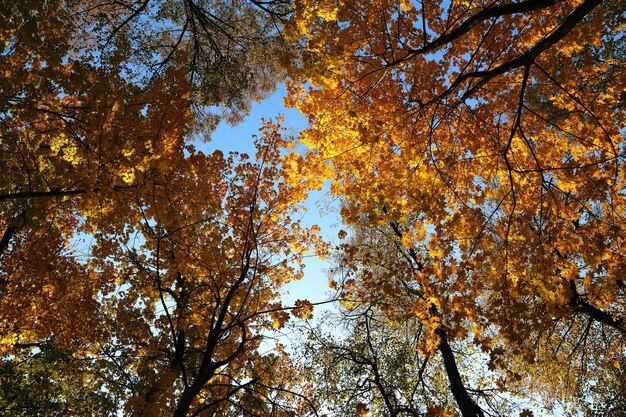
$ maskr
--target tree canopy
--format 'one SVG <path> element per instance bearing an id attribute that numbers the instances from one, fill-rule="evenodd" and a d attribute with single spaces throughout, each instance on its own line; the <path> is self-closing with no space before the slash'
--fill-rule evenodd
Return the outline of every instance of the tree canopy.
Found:
<path id="1" fill-rule="evenodd" d="M 267 416 L 481 416 L 551 414 L 620 416 L 626 399 L 626 235 L 624 231 L 626 134 L 626 9 L 623 3 L 598 0 L 509 1 L 275 0 L 25 0 L 0 5 L 0 415 Z M 232 138 L 255 143 L 255 154 L 198 151 L 219 122 L 236 123 L 283 81 L 288 88 L 285 103 L 305 114 L 310 125 L 295 137 L 284 131 L 281 118 L 263 121 L 257 138 Z M 284 285 L 302 278 L 307 256 L 330 256 L 329 283 L 336 302 L 328 317 L 313 325 L 311 300 L 282 301 Z M 300 220 L 307 196 L 326 182 L 338 204 L 341 230 L 334 242 L 324 242 L 319 226 L 305 227 Z M 291 318 L 304 341 L 287 343 L 279 335 Z"/>
<path id="2" fill-rule="evenodd" d="M 394 321 L 417 315 L 429 334 L 417 345 L 424 354 L 440 353 L 458 409 L 465 416 L 486 415 L 485 391 L 468 388 L 468 380 L 455 364 L 448 342 L 472 340 L 491 358 L 490 367 L 510 377 L 498 390 L 503 391 L 521 375 L 529 396 L 533 386 L 555 399 L 592 389 L 623 363 L 625 289 L 623 279 L 624 139 L 624 4 L 597 1 L 523 2 L 315 2 L 298 1 L 289 34 L 303 46 L 302 58 L 292 64 L 291 103 L 308 116 L 311 126 L 300 138 L 315 151 L 303 158 L 303 163 L 313 164 L 332 181 L 332 191 L 342 199 L 342 217 L 354 235 L 342 245 L 341 265 L 348 270 L 340 284 L 348 297 L 377 306 Z M 390 246 L 368 245 L 362 234 L 374 228 Z"/>

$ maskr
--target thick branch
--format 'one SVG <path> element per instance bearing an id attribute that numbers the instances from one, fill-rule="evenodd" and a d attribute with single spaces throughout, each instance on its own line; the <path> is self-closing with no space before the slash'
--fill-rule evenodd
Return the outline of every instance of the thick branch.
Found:
<path id="1" fill-rule="evenodd" d="M 410 50 L 407 55 L 400 61 L 404 61 L 415 56 L 432 52 L 444 45 L 447 44 L 469 32 L 474 27 L 490 19 L 515 14 L 526 13 L 546 8 L 562 1 L 563 0 L 530 0 L 518 3 L 511 3 L 487 8 L 465 20 L 462 24 L 450 32 L 442 35 L 431 42 L 418 49 Z"/>
<path id="2" fill-rule="evenodd" d="M 32 191 L 20 192 L 5 194 L 0 195 L 0 202 L 5 201 L 25 199 L 40 198 L 50 198 L 79 195 L 88 193 L 86 189 L 68 190 L 55 189 L 48 191 Z M 94 190 L 95 193 L 98 190 Z"/>
<path id="3" fill-rule="evenodd" d="M 26 213 L 23 211 L 13 218 L 4 232 L 0 241 L 0 258 L 7 249 L 11 240 L 16 233 L 23 227 L 26 222 Z"/>
<path id="4" fill-rule="evenodd" d="M 96 187 L 90 190 L 83 189 L 64 190 L 60 188 L 57 188 L 46 191 L 27 191 L 4 194 L 0 194 L 0 202 L 4 201 L 23 200 L 39 198 L 47 198 L 68 197 L 82 195 L 92 193 L 97 193 L 103 190 L 104 188 Z M 139 185 L 118 186 L 120 185 L 109 188 L 115 191 L 122 191 L 128 189 L 135 188 Z"/>
<path id="5" fill-rule="evenodd" d="M 604 0 L 588 0 L 583 3 L 569 15 L 561 25 L 548 36 L 536 44 L 526 52 L 518 57 L 489 70 L 466 73 L 458 77 L 453 83 L 448 91 L 452 90 L 466 80 L 470 78 L 480 78 L 479 82 L 473 86 L 463 95 L 463 99 L 469 98 L 477 89 L 496 76 L 501 75 L 514 69 L 530 65 L 543 52 L 555 44 L 567 35 L 586 16 L 597 6 Z"/>
<path id="6" fill-rule="evenodd" d="M 435 332 L 440 339 L 438 348 L 443 358 L 446 372 L 450 384 L 450 388 L 463 417 L 484 417 L 483 411 L 472 399 L 462 381 L 453 352 L 448 342 L 446 333 L 443 326 L 438 328 Z M 416 252 L 411 249 L 409 255 L 412 260 L 418 267 L 418 271 L 421 271 L 423 265 L 418 261 Z M 391 225 L 395 235 L 402 240 L 403 234 L 397 223 L 392 222 Z M 430 311 L 431 316 L 436 317 L 441 316 L 437 308 L 431 304 Z M 386 207 L 383 207 L 383 212 L 387 213 Z"/>
<path id="7" fill-rule="evenodd" d="M 581 297 L 577 292 L 574 281 L 570 281 L 570 288 L 572 291 L 572 295 L 569 303 L 575 311 L 583 314 L 596 321 L 609 326 L 622 333 L 626 333 L 626 324 L 623 318 L 615 316 L 597 308 Z"/>
<path id="8" fill-rule="evenodd" d="M 247 249 L 245 257 L 245 263 L 242 271 L 238 279 L 231 287 L 222 305 L 217 319 L 209 333 L 204 353 L 198 372 L 190 386 L 186 387 L 181 396 L 175 411 L 172 417 L 186 417 L 193 402 L 208 381 L 213 375 L 216 369 L 229 363 L 242 353 L 248 342 L 246 331 L 245 324 L 240 322 L 239 325 L 242 333 L 241 340 L 237 349 L 228 357 L 220 361 L 214 361 L 213 354 L 224 331 L 223 326 L 227 313 L 231 305 L 232 300 L 238 288 L 240 288 L 248 274 L 250 267 L 250 261 L 251 251 Z"/>
<path id="9" fill-rule="evenodd" d="M 464 385 L 459 372 L 453 352 L 447 340 L 445 331 L 440 327 L 436 332 L 440 339 L 438 348 L 443 358 L 445 368 L 450 384 L 450 388 L 463 417 L 485 417 L 482 409 L 473 401 Z"/>

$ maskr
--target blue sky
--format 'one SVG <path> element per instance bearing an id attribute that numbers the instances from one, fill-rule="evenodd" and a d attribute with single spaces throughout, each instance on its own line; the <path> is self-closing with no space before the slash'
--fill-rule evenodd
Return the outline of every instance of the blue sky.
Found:
<path id="1" fill-rule="evenodd" d="M 262 118 L 269 119 L 273 119 L 280 115 L 285 116 L 285 121 L 284 125 L 295 134 L 307 126 L 306 118 L 297 110 L 292 108 L 285 108 L 283 102 L 283 98 L 286 94 L 285 88 L 282 84 L 277 91 L 261 102 L 257 103 L 253 103 L 250 114 L 238 125 L 232 126 L 222 121 L 211 135 L 211 141 L 207 143 L 198 143 L 197 148 L 207 152 L 215 149 L 219 149 L 226 153 L 230 151 L 236 151 L 254 153 L 254 148 L 252 140 L 252 135 L 257 134 L 260 127 Z"/>

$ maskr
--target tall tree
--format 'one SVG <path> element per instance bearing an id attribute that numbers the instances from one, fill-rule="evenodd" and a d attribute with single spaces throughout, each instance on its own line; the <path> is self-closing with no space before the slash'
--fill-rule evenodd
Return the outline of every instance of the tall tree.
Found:
<path id="1" fill-rule="evenodd" d="M 97 317 L 77 316 L 74 311 L 96 314 L 98 293 L 110 278 L 92 273 L 85 262 L 68 253 L 79 235 L 123 234 L 126 227 L 134 228 L 143 217 L 133 205 L 137 194 L 154 186 L 152 173 L 160 166 L 179 163 L 189 138 L 207 138 L 217 115 L 212 120 L 194 118 L 194 106 L 217 106 L 232 121 L 246 111 L 249 102 L 266 94 L 280 78 L 280 71 L 259 61 L 269 56 L 250 52 L 262 45 L 277 52 L 279 28 L 268 23 L 288 13 L 281 2 L 254 9 L 246 3 L 165 2 L 148 7 L 148 1 L 138 4 L 52 0 L 43 2 L 6 2 L 0 5 L 1 30 L 0 121 L 0 283 L 4 295 L 0 314 L 3 352 L 19 339 L 22 344 L 53 334 L 70 344 L 77 339 L 76 330 L 90 332 L 91 326 L 65 325 L 75 321 L 87 323 Z M 179 23 L 183 26 L 181 38 L 172 48 L 163 46 Z M 211 17 L 222 23 L 208 32 L 193 25 Z M 192 13 L 194 21 L 179 22 L 179 6 Z M 244 88 L 235 89 L 229 76 L 249 80 Z M 197 72 L 205 74 L 202 86 L 193 80 Z M 157 70 L 149 71 L 149 65 L 163 61 Z M 222 37 L 219 28 L 228 28 L 228 36 Z M 254 67 L 263 77 L 246 72 Z M 144 27 L 154 27 L 157 32 L 148 34 Z M 42 308 L 50 303 L 60 310 Z M 209 42 L 210 34 L 221 41 Z M 167 54 L 148 41 L 167 49 Z M 196 61 L 206 62 L 201 70 Z M 196 99 L 204 94 L 211 99 Z"/>
<path id="2" fill-rule="evenodd" d="M 108 311 L 110 340 L 101 346 L 99 365 L 108 370 L 107 383 L 117 387 L 123 396 L 130 397 L 126 408 L 135 415 L 257 415 L 261 414 L 288 415 L 306 404 L 291 390 L 297 380 L 297 375 L 280 347 L 266 340 L 265 335 L 269 330 L 280 328 L 290 316 L 279 300 L 281 286 L 302 276 L 304 254 L 316 242 L 315 229 L 303 229 L 293 215 L 301 192 L 281 182 L 280 151 L 285 142 L 276 125 L 267 124 L 255 159 L 242 154 L 225 157 L 218 151 L 210 155 L 195 153 L 158 173 L 161 182 L 138 200 L 144 219 L 137 229 L 122 236 L 112 236 L 119 244 L 94 248 L 103 271 L 112 270 L 120 282 L 104 302 Z M 303 302 L 295 311 L 306 310 L 309 306 Z"/>
<path id="3" fill-rule="evenodd" d="M 471 364 L 479 362 L 487 363 L 488 356 L 479 349 L 481 343 L 475 339 L 466 319 L 438 301 L 437 294 L 444 291 L 446 283 L 432 280 L 427 284 L 417 278 L 424 266 L 432 262 L 421 242 L 407 251 L 402 242 L 403 238 L 397 222 L 390 225 L 372 225 L 365 215 L 351 227 L 352 235 L 347 239 L 344 231 L 340 234 L 344 241 L 339 247 L 338 268 L 340 281 L 331 280 L 331 286 L 341 291 L 349 335 L 362 343 L 338 343 L 319 338 L 322 345 L 330 348 L 330 358 L 338 358 L 370 376 L 366 381 L 374 381 L 370 389 L 355 397 L 371 396 L 370 402 L 380 415 L 454 415 L 452 402 L 456 402 L 463 415 L 503 415 L 508 405 L 499 398 L 495 378 L 484 378 L 480 375 L 487 372 Z M 327 361 L 328 353 L 323 352 L 321 361 Z M 411 353 L 408 357 L 400 352 L 408 349 Z M 346 356 L 346 351 L 353 352 Z"/>
<path id="4" fill-rule="evenodd" d="M 149 79 L 160 74 L 171 66 L 183 66 L 188 74 L 188 80 L 194 88 L 192 97 L 198 111 L 209 117 L 208 123 L 214 124 L 222 118 L 235 122 L 248 112 L 251 101 L 265 97 L 284 76 L 280 57 L 288 46 L 282 36 L 283 24 L 292 12 L 291 0 L 136 0 L 112 3 L 104 0 L 75 2 L 72 9 L 84 23 L 90 25 L 91 36 L 102 46 L 104 55 L 120 55 L 124 56 L 125 69 L 136 77 Z"/>
<path id="5" fill-rule="evenodd" d="M 71 356 L 55 348 L 52 343 L 40 343 L 35 351 L 32 346 L 19 346 L 18 360 L 3 361 L 0 367 L 0 416 L 54 416 L 69 415 L 90 417 L 94 415 L 113 416 L 118 408 L 113 396 L 94 387 L 89 374 L 76 371 L 80 365 Z"/>
<path id="6" fill-rule="evenodd" d="M 258 161 L 247 156 L 203 155 L 188 144 L 193 140 L 210 138 L 210 130 L 218 120 L 238 121 L 252 102 L 270 92 L 283 75 L 276 65 L 281 44 L 279 23 L 289 11 L 284 2 L 97 2 L 52 0 L 3 3 L 0 7 L 0 67 L 0 294 L 0 356 L 5 380 L 15 372 L 25 372 L 2 396 L 2 407 L 13 412 L 17 403 L 25 413 L 77 414 L 122 407 L 134 415 L 171 414 L 175 415 L 284 413 L 301 406 L 290 390 L 290 379 L 279 380 L 295 371 L 278 346 L 271 352 L 263 335 L 268 329 L 282 326 L 289 316 L 278 300 L 280 285 L 301 276 L 301 257 L 316 238 L 290 217 L 305 191 L 280 183 L 279 149 L 286 144 L 275 125 L 265 125 Z M 14 391 L 25 387 L 34 404 L 15 398 Z M 42 371 L 54 369 L 49 381 L 40 381 Z M 310 305 L 302 301 L 295 311 L 309 311 Z M 61 408 L 59 403 L 72 395 L 78 397 Z M 43 354 L 48 347 L 63 358 Z"/>
<path id="7" fill-rule="evenodd" d="M 62 362 L 49 360 L 41 365 L 56 370 L 49 375 L 56 392 L 33 380 L 37 374 L 28 374 L 24 383 L 35 398 L 43 398 L 25 412 L 40 406 L 44 413 L 54 413 L 65 396 L 83 392 L 90 397 L 65 404 L 66 412 L 79 414 L 86 403 L 115 414 L 114 406 L 136 416 L 163 415 L 292 415 L 311 408 L 312 403 L 294 388 L 300 377 L 281 346 L 266 337 L 269 330 L 280 329 L 289 318 L 289 310 L 300 316 L 309 314 L 312 306 L 302 300 L 294 306 L 282 306 L 279 291 L 285 283 L 302 278 L 304 257 L 310 248 L 326 249 L 316 236 L 317 228 L 304 229 L 295 216 L 304 189 L 282 183 L 281 152 L 289 142 L 282 137 L 278 124 L 265 124 L 255 157 L 236 154 L 225 157 L 219 150 L 207 156 L 188 146 L 176 158 L 150 170 L 151 186 L 133 189 L 127 209 L 141 218 L 135 225 L 123 224 L 109 228 L 95 227 L 92 243 L 78 248 L 87 258 L 73 262 L 84 269 L 73 273 L 60 271 L 52 276 L 69 281 L 65 290 L 51 285 L 49 290 L 66 304 L 50 296 L 45 306 L 33 304 L 31 321 L 45 323 L 49 332 L 26 332 L 27 316 L 14 321 L 15 339 L 9 340 L 4 360 L 6 369 L 26 369 L 18 364 L 39 356 L 39 351 L 49 346 L 68 358 Z M 94 288 L 92 304 L 75 302 L 66 296 L 76 291 L 75 282 L 87 282 Z M 20 303 L 34 299 L 12 290 L 2 301 Z M 7 393 L 3 407 L 13 409 L 14 398 Z"/>
<path id="8" fill-rule="evenodd" d="M 454 416 L 454 399 L 448 387 L 449 383 L 441 356 L 427 354 L 423 349 L 426 331 L 423 324 L 414 316 L 392 321 L 381 308 L 385 306 L 385 302 L 353 303 L 346 294 L 348 307 L 342 308 L 340 317 L 331 317 L 332 328 L 311 329 L 306 349 L 308 370 L 316 384 L 317 396 L 323 407 L 338 416 L 361 415 L 371 414 L 397 417 L 410 416 Z M 466 345 L 463 350 L 456 349 L 456 358 L 460 361 L 461 357 L 472 357 Z M 489 393 L 476 388 L 475 393 Z M 503 410 L 502 405 L 498 404 L 497 410 Z"/>
<path id="9" fill-rule="evenodd" d="M 624 264 L 624 85 L 624 7 L 620 2 L 585 1 L 457 2 L 331 2 L 297 2 L 290 35 L 305 47 L 292 67 L 291 102 L 307 115 L 312 126 L 300 139 L 315 151 L 301 159 L 333 180 L 332 190 L 346 199 L 341 212 L 345 221 L 354 225 L 365 217 L 372 224 L 386 225 L 395 235 L 406 265 L 397 269 L 393 279 L 373 280 L 361 273 L 358 280 L 372 294 L 399 292 L 406 281 L 417 289 L 412 312 L 431 325 L 433 343 L 443 349 L 447 340 L 463 339 L 471 327 L 479 343 L 495 357 L 494 366 L 514 370 L 513 362 L 535 377 L 538 388 L 564 398 L 579 385 L 593 386 L 596 376 L 613 368 L 615 360 L 621 360 L 624 340 L 625 293 L 622 279 Z M 460 393 L 454 397 L 463 415 L 482 415 Z M 425 242 L 425 252 L 414 249 L 419 242 Z"/>

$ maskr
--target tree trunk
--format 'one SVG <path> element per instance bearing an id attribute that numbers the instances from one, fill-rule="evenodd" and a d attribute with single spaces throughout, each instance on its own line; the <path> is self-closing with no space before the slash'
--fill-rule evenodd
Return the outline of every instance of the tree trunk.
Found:
<path id="1" fill-rule="evenodd" d="M 447 340 L 446 334 L 444 329 L 440 328 L 435 331 L 440 338 L 440 342 L 438 348 L 443 358 L 446 371 L 450 384 L 450 388 L 463 417 L 484 417 L 483 411 L 473 400 L 468 393 L 463 383 L 455 361 L 454 355 Z"/>

